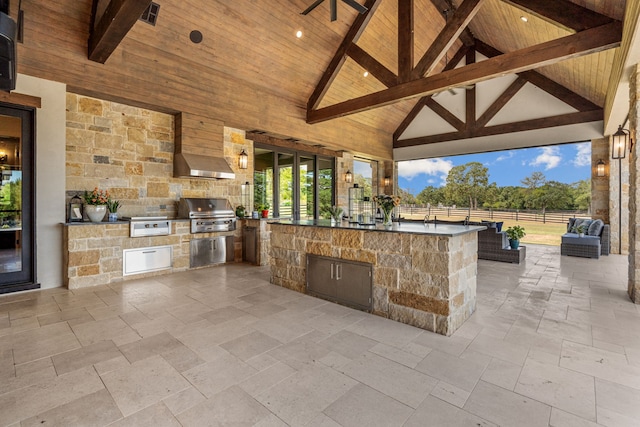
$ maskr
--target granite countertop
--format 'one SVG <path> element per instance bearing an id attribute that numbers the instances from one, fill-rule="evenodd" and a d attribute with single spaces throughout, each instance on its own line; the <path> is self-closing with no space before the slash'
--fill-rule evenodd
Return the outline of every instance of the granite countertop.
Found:
<path id="1" fill-rule="evenodd" d="M 413 222 L 395 222 L 390 226 L 383 226 L 380 222 L 375 225 L 368 226 L 351 223 L 345 220 L 338 223 L 332 224 L 330 220 L 324 219 L 318 220 L 276 220 L 271 224 L 278 225 L 310 226 L 327 228 L 344 229 L 367 231 L 375 231 L 419 234 L 441 236 L 456 236 L 479 231 L 486 229 L 486 226 L 470 226 L 447 224 L 425 224 L 419 221 Z"/>

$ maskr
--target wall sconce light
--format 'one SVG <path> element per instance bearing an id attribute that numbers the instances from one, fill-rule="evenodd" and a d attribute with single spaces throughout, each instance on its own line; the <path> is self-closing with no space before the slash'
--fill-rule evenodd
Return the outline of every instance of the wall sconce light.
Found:
<path id="1" fill-rule="evenodd" d="M 605 164 L 603 160 L 601 159 L 600 159 L 597 164 L 596 167 L 596 173 L 598 177 L 604 177 L 605 175 Z"/>
<path id="2" fill-rule="evenodd" d="M 391 184 L 391 177 L 387 176 L 384 179 L 384 185 L 385 187 L 389 187 Z"/>
<path id="3" fill-rule="evenodd" d="M 350 183 L 354 182 L 353 181 L 353 175 L 351 171 L 350 170 L 346 170 L 348 171 L 345 174 L 345 182 Z"/>
<path id="4" fill-rule="evenodd" d="M 243 148 L 240 154 L 239 153 L 239 157 L 238 164 L 240 169 L 247 169 L 248 165 L 248 156 L 244 149 Z"/>
<path id="5" fill-rule="evenodd" d="M 621 159 L 625 158 L 627 145 L 629 141 L 630 137 L 629 131 L 625 129 L 620 125 L 617 131 L 613 134 L 612 141 L 612 159 Z"/>

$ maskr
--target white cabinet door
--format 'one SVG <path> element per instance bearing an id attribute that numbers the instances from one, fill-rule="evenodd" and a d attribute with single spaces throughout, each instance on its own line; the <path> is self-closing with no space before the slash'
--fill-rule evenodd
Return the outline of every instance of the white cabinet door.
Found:
<path id="1" fill-rule="evenodd" d="M 157 271 L 171 268 L 172 264 L 172 246 L 159 246 L 153 247 L 123 250 L 123 275 L 129 275 Z"/>

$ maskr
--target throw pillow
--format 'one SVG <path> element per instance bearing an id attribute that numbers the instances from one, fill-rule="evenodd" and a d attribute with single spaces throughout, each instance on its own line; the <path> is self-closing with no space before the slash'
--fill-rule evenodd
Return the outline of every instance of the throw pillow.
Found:
<path id="1" fill-rule="evenodd" d="M 481 221 L 482 225 L 484 225 L 489 228 L 496 228 L 496 222 L 484 220 Z"/>
<path id="2" fill-rule="evenodd" d="M 569 221 L 567 227 L 567 232 L 572 232 L 576 219 L 574 216 L 573 218 L 569 218 Z"/>
<path id="3" fill-rule="evenodd" d="M 590 225 L 588 229 L 587 234 L 591 236 L 600 236 L 601 233 L 603 228 L 604 228 L 604 224 L 602 220 L 598 219 L 593 221 Z"/>
<path id="4" fill-rule="evenodd" d="M 574 225 L 571 231 L 573 233 L 579 233 L 578 228 L 578 227 L 582 225 L 585 233 L 592 222 L 593 220 L 586 218 L 576 218 Z"/>
<path id="5" fill-rule="evenodd" d="M 496 222 L 496 226 L 497 232 L 501 232 L 502 228 L 504 222 Z"/>

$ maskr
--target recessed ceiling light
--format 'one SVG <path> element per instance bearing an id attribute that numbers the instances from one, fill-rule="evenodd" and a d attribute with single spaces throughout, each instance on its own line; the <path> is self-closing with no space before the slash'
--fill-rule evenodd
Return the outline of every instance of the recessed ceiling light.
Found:
<path id="1" fill-rule="evenodd" d="M 363 74 L 364 77 L 368 77 L 369 73 L 368 71 L 365 71 Z"/>
<path id="2" fill-rule="evenodd" d="M 524 22 L 528 22 L 528 18 L 525 16 L 521 16 L 520 19 Z"/>
<path id="3" fill-rule="evenodd" d="M 296 33 L 296 37 L 299 38 L 301 38 L 303 36 L 303 32 L 300 30 L 299 29 Z"/>

